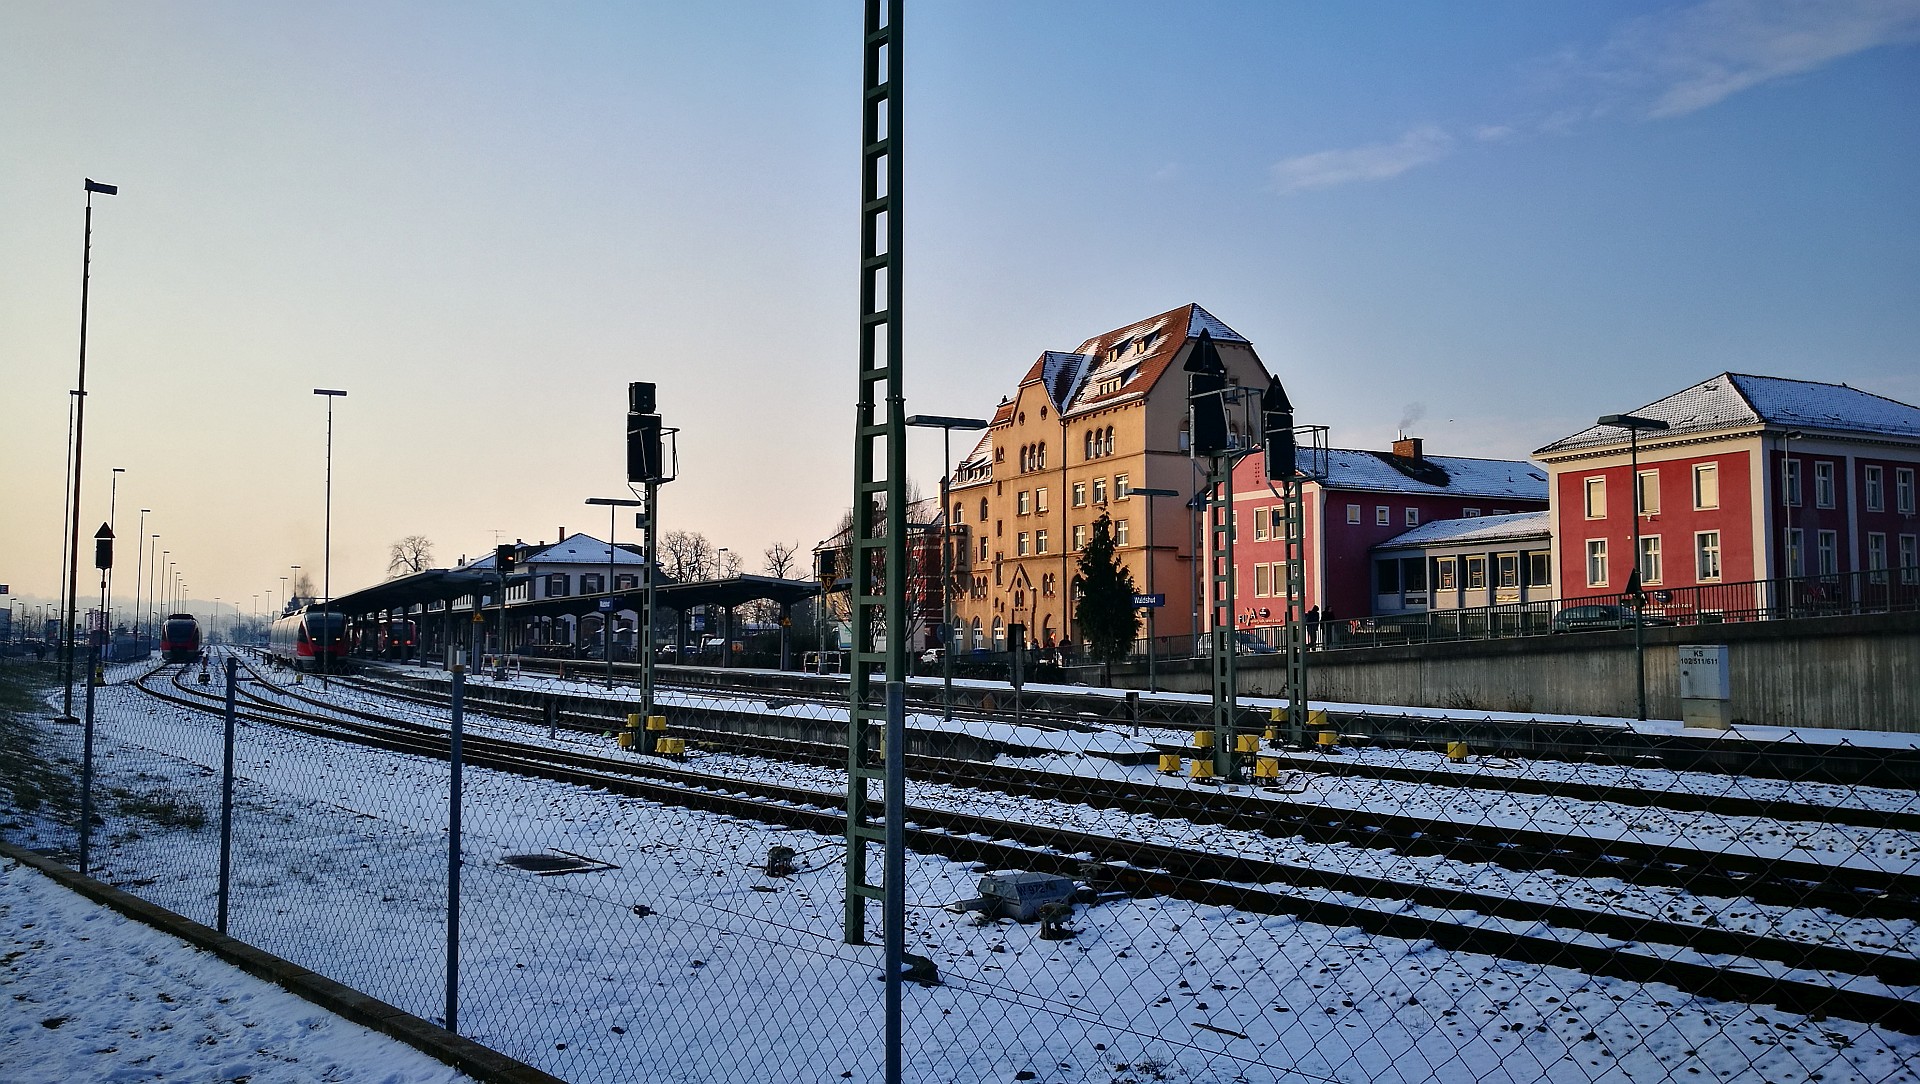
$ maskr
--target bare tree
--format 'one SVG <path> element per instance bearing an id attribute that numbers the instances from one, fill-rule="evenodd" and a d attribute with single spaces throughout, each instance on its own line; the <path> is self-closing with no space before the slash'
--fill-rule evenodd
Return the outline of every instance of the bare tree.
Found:
<path id="1" fill-rule="evenodd" d="M 683 582 L 703 580 L 712 576 L 717 566 L 714 547 L 706 536 L 696 531 L 677 530 L 668 532 L 660 538 L 663 570 L 676 581 Z"/>
<path id="2" fill-rule="evenodd" d="M 310 601 L 315 597 L 315 589 L 312 577 L 310 573 L 302 568 L 291 581 L 290 591 L 293 598 L 304 598 Z"/>
<path id="3" fill-rule="evenodd" d="M 777 578 L 787 578 L 794 568 L 798 558 L 798 545 L 775 541 L 765 550 L 763 555 L 767 574 Z"/>
<path id="4" fill-rule="evenodd" d="M 432 541 L 426 537 L 418 534 L 407 536 L 391 544 L 388 573 L 390 579 L 424 571 L 432 566 Z"/>

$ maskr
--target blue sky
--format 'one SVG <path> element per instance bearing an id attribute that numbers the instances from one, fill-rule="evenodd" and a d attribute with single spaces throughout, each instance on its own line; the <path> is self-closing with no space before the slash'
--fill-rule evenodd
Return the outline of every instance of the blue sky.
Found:
<path id="1" fill-rule="evenodd" d="M 123 186 L 97 205 L 86 489 L 87 530 L 106 517 L 107 467 L 123 465 L 121 530 L 139 506 L 182 562 L 195 597 L 248 601 L 319 558 L 323 385 L 348 389 L 336 420 L 335 582 L 346 587 L 381 576 L 390 540 L 426 533 L 443 563 L 506 539 L 606 528 L 580 501 L 619 492 L 624 382 L 656 379 L 667 420 L 687 430 L 663 517 L 748 557 L 777 540 L 811 546 L 848 504 L 855 309 L 859 4 L 16 4 L 0 7 L 0 358 L 11 408 L 0 438 L 0 583 L 50 596 L 58 563 L 65 394 L 74 378 L 82 176 Z M 925 413 L 985 414 L 1038 353 L 1194 300 L 1251 338 L 1302 410 L 1346 446 L 1381 446 L 1403 423 L 1438 453 L 1518 457 L 1606 412 L 1630 409 L 1722 369 L 1839 381 L 1920 402 L 1920 210 L 1912 197 L 1920 158 L 1920 3 L 1002 4 L 913 2 L 906 13 L 908 406 Z M 913 449 L 922 488 L 938 484 L 938 443 Z"/>

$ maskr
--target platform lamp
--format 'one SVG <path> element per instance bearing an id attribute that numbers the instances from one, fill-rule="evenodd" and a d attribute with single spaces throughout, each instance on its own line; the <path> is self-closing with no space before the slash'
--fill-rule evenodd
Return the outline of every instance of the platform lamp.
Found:
<path id="1" fill-rule="evenodd" d="M 326 600 L 322 621 L 322 641 L 321 672 L 323 689 L 328 686 L 329 648 L 332 637 L 330 575 L 331 497 L 331 456 L 333 437 L 333 412 L 335 399 L 347 395 L 344 390 L 315 388 L 313 393 L 326 399 L 327 409 L 325 526 L 323 544 L 323 596 Z"/>
<path id="2" fill-rule="evenodd" d="M 613 685 L 613 645 L 614 601 L 613 593 L 616 549 L 614 535 L 616 527 L 616 514 L 618 508 L 643 506 L 644 502 L 636 499 L 609 497 L 605 498 L 589 498 L 584 502 L 588 505 L 609 507 L 609 520 L 607 594 L 600 604 L 603 609 L 603 633 L 606 668 L 606 686 L 610 689 Z M 652 635 L 649 628 L 647 635 Z"/>
<path id="3" fill-rule="evenodd" d="M 77 582 L 84 436 L 91 245 L 91 199 L 93 194 L 117 195 L 117 186 L 83 178 L 86 197 L 84 216 L 83 267 L 77 383 L 73 392 L 73 433 L 69 480 L 71 491 L 69 537 L 71 542 L 67 549 L 67 571 L 63 677 L 64 681 L 63 719 L 72 719 L 73 646 L 77 606 Z"/>
<path id="4" fill-rule="evenodd" d="M 146 554 L 149 548 L 145 541 L 144 518 L 152 509 L 142 508 L 140 512 L 139 528 L 134 540 L 136 555 L 136 568 L 135 583 L 136 587 L 135 610 L 133 617 L 133 635 L 137 649 L 141 641 L 144 616 L 141 608 L 142 590 Z"/>
<path id="5" fill-rule="evenodd" d="M 1634 636 L 1636 667 L 1637 718 L 1643 722 L 1647 717 L 1643 612 L 1646 595 L 1642 583 L 1642 568 L 1640 518 L 1643 513 L 1637 467 L 1637 438 L 1640 431 L 1658 432 L 1670 428 L 1666 421 L 1627 414 L 1611 414 L 1599 418 L 1596 424 L 1626 429 L 1630 439 L 1630 504 L 1632 523 L 1632 554 L 1634 563 L 1625 592 L 1634 609 Z"/>
<path id="6" fill-rule="evenodd" d="M 946 721 L 952 721 L 952 658 L 954 639 L 951 599 L 952 585 L 951 581 L 952 509 L 950 494 L 951 472 L 951 431 L 978 431 L 987 429 L 990 423 L 984 419 L 926 415 L 911 415 L 904 420 L 908 427 L 941 428 L 943 435 L 943 471 L 941 479 L 941 522 L 943 526 L 941 578 L 943 658 L 943 716 Z M 1062 464 L 1066 461 L 1064 440 L 1062 450 Z"/>
<path id="7" fill-rule="evenodd" d="M 1139 496 L 1147 498 L 1146 535 L 1145 591 L 1150 596 L 1154 595 L 1153 497 L 1182 497 L 1182 493 L 1177 490 L 1162 488 L 1133 488 L 1128 490 L 1128 496 Z M 1157 692 L 1156 656 L 1155 647 L 1155 616 L 1159 607 L 1157 602 L 1147 608 L 1148 642 L 1148 665 L 1149 693 Z"/>

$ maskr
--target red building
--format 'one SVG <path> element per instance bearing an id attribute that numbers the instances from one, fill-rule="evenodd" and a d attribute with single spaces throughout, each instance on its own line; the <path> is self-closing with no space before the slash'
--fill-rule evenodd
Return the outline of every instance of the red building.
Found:
<path id="1" fill-rule="evenodd" d="M 1545 473 L 1529 462 L 1427 456 L 1419 438 L 1402 438 L 1388 451 L 1329 449 L 1324 463 L 1312 465 L 1322 476 L 1306 484 L 1303 495 L 1305 604 L 1341 618 L 1367 616 L 1375 610 L 1373 547 L 1428 522 L 1544 510 L 1549 506 Z M 1250 629 L 1283 624 L 1286 587 L 1282 500 L 1265 475 L 1263 456 L 1242 459 L 1234 474 L 1236 596 L 1236 627 Z"/>
<path id="2" fill-rule="evenodd" d="M 1900 582 L 1914 582 L 1920 559 L 1920 518 L 1916 518 L 1916 472 L 1920 472 L 1920 408 L 1840 385 L 1724 372 L 1630 413 L 1668 426 L 1639 435 L 1637 477 L 1626 429 L 1595 425 L 1538 449 L 1550 477 L 1555 565 L 1564 599 L 1621 592 L 1633 567 L 1634 514 L 1640 517 L 1639 563 L 1643 583 L 1651 590 L 1900 568 Z"/>

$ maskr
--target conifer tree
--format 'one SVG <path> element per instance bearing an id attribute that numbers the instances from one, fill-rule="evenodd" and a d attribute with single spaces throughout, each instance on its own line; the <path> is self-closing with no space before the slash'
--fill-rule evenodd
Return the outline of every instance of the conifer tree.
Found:
<path id="1" fill-rule="evenodd" d="M 1109 517 L 1103 514 L 1092 526 L 1090 541 L 1082 552 L 1074 585 L 1077 597 L 1075 616 L 1086 651 L 1103 665 L 1103 681 L 1110 684 L 1111 664 L 1129 655 L 1139 631 L 1140 617 L 1132 602 L 1136 589 L 1130 572 L 1117 561 Z"/>

